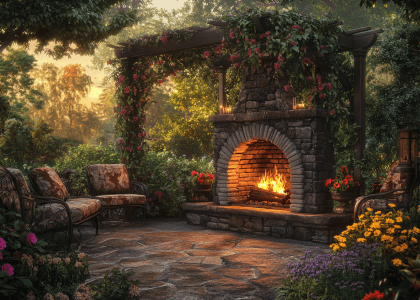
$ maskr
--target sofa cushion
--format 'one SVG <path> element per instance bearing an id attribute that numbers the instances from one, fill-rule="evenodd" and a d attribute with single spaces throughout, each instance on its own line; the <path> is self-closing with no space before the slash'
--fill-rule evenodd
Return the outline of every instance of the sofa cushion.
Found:
<path id="1" fill-rule="evenodd" d="M 39 212 L 36 216 L 32 225 L 37 232 L 45 230 L 50 230 L 56 228 L 61 228 L 66 226 L 68 220 L 67 213 L 63 205 L 56 203 L 48 203 L 50 204 L 45 204 L 39 207 Z M 66 203 L 69 207 L 73 223 L 77 222 L 90 216 L 95 213 L 101 209 L 101 205 L 100 200 L 96 199 L 86 198 L 67 199 Z"/>
<path id="2" fill-rule="evenodd" d="M 14 211 L 21 214 L 21 208 L 18 193 L 14 185 L 10 176 L 4 173 L 0 173 L 0 198 L 4 205 L 8 210 Z M 19 169 L 7 168 L 7 169 L 16 179 L 21 192 L 25 197 L 23 197 L 24 210 L 24 214 L 23 219 L 26 224 L 29 224 L 33 215 L 33 207 L 34 203 L 33 199 L 28 195 L 29 188 L 25 179 L 22 173 Z"/>
<path id="3" fill-rule="evenodd" d="M 91 195 L 125 194 L 129 193 L 129 179 L 127 170 L 124 164 L 98 164 L 94 165 L 87 166 L 87 174 L 90 185 L 90 189 Z"/>
<path id="4" fill-rule="evenodd" d="M 42 196 L 53 197 L 58 198 L 62 200 L 67 200 L 68 196 L 68 192 L 60 178 L 56 172 L 52 168 L 48 167 L 44 167 L 40 168 L 34 168 L 29 172 Z"/>
<path id="5" fill-rule="evenodd" d="M 146 203 L 146 196 L 142 195 L 132 194 L 116 194 L 112 195 L 102 195 L 94 196 L 99 199 L 101 200 L 102 206 L 125 205 L 144 204 Z"/>

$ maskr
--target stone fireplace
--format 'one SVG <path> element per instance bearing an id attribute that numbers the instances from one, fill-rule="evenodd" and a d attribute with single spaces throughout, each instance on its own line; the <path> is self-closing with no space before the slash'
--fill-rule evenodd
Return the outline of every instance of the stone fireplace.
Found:
<path id="1" fill-rule="evenodd" d="M 235 106 L 232 114 L 211 115 L 210 120 L 214 125 L 214 164 L 216 171 L 216 178 L 214 192 L 214 203 L 221 205 L 238 205 L 244 202 L 252 187 L 256 185 L 260 177 L 266 172 L 272 172 L 276 170 L 284 176 L 286 183 L 286 189 L 290 194 L 290 212 L 323 213 L 332 212 L 332 201 L 325 186 L 325 180 L 331 177 L 333 168 L 334 156 L 332 145 L 328 142 L 326 134 L 327 128 L 325 112 L 319 109 L 313 109 L 291 110 L 293 94 L 284 90 L 284 86 L 289 84 L 287 79 L 272 78 L 272 63 L 268 62 L 260 70 L 250 66 L 245 69 L 239 100 Z"/>

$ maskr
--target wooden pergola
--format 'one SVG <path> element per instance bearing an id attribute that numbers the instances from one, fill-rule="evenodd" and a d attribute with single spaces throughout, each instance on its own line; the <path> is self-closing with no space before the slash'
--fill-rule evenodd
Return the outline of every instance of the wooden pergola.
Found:
<path id="1" fill-rule="evenodd" d="M 351 52 L 354 58 L 354 80 L 353 84 L 354 92 L 354 100 L 350 101 L 352 110 L 354 114 L 354 122 L 360 126 L 358 130 L 359 140 L 354 146 L 356 150 L 358 159 L 362 158 L 365 146 L 366 132 L 365 134 L 366 127 L 365 123 L 366 117 L 366 57 L 369 50 L 375 43 L 382 29 L 371 30 L 371 26 L 352 30 L 339 34 L 338 39 L 340 48 L 339 52 Z M 131 65 L 135 63 L 136 59 L 143 56 L 151 56 L 168 53 L 220 44 L 224 36 L 222 29 L 228 24 L 226 22 L 218 21 L 209 21 L 210 27 L 196 27 L 184 30 L 184 32 L 190 34 L 191 38 L 186 41 L 181 41 L 174 39 L 169 39 L 164 43 L 154 46 L 145 46 L 133 39 L 131 43 L 120 43 L 117 45 L 107 45 L 114 48 L 116 57 L 120 59 L 127 59 Z M 219 73 L 219 100 L 221 105 L 226 106 L 225 85 L 226 77 L 226 68 L 230 66 L 232 62 L 223 60 L 215 63 L 215 68 L 222 70 Z M 257 33 L 263 33 L 267 31 L 263 25 L 263 21 L 271 16 L 270 12 L 261 16 L 255 15 L 254 20 Z M 365 184 L 361 176 L 360 168 L 354 168 L 354 176 L 355 180 L 360 182 L 361 188 L 361 195 L 365 195 Z M 338 76 L 343 85 L 350 89 L 351 83 L 346 81 L 345 77 L 339 73 Z M 343 24 L 342 22 L 331 21 L 328 23 L 329 29 Z M 324 66 L 322 60 L 314 57 L 315 62 L 319 65 L 328 69 L 328 66 Z M 154 36 L 144 37 L 154 41 L 158 36 Z M 129 67 L 128 70 L 133 69 Z"/>

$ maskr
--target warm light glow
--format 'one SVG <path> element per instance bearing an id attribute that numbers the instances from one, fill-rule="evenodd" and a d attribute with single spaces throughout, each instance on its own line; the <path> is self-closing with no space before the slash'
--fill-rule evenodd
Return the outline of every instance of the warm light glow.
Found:
<path id="1" fill-rule="evenodd" d="M 261 178 L 258 184 L 258 187 L 264 189 L 278 193 L 285 194 L 285 183 L 286 183 L 285 179 L 281 173 L 278 173 L 277 169 L 275 166 L 275 171 L 273 175 L 271 171 L 265 173 Z"/>

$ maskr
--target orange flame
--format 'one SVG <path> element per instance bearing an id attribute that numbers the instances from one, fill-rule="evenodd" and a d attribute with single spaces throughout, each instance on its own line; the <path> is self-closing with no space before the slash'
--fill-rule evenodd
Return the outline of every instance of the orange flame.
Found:
<path id="1" fill-rule="evenodd" d="M 282 174 L 279 174 L 276 167 L 275 166 L 275 171 L 273 175 L 270 170 L 269 172 L 265 171 L 265 173 L 261 178 L 258 184 L 258 187 L 264 189 L 278 193 L 285 194 L 285 186 L 286 182 L 285 179 Z"/>

